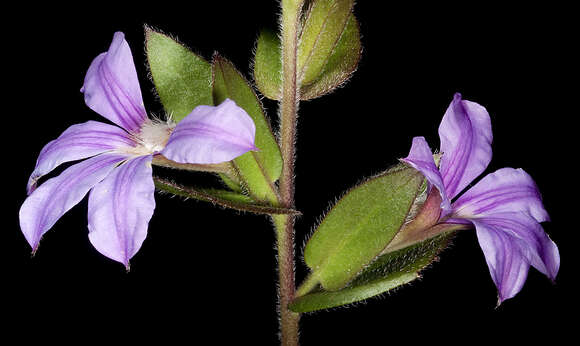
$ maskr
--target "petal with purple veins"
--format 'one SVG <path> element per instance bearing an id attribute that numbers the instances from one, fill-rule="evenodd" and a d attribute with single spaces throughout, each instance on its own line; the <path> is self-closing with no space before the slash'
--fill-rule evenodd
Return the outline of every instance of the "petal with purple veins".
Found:
<path id="1" fill-rule="evenodd" d="M 444 211 L 444 214 L 450 212 L 451 208 L 449 199 L 446 194 L 441 175 L 434 161 L 432 152 L 427 143 L 424 137 L 414 137 L 413 140 L 411 149 L 408 156 L 401 160 L 416 169 L 424 175 L 428 181 L 438 189 L 441 196 L 441 207 Z"/>
<path id="2" fill-rule="evenodd" d="M 527 277 L 529 269 L 529 263 L 520 252 L 521 242 L 518 238 L 512 237 L 505 233 L 492 227 L 488 227 L 485 223 L 474 222 L 476 228 L 478 240 L 485 257 L 492 278 L 498 290 L 499 299 L 498 304 L 516 295 L 521 289 Z"/>
<path id="3" fill-rule="evenodd" d="M 439 128 L 439 134 L 441 142 L 440 149 L 442 153 L 440 168 L 448 197 L 452 199 L 484 171 L 491 159 L 492 155 L 491 145 L 492 139 L 491 121 L 487 110 L 479 104 L 473 102 L 462 100 L 460 94 L 456 94 L 445 114 Z"/>
<path id="4" fill-rule="evenodd" d="M 85 77 L 84 84 L 81 90 L 84 94 L 85 104 L 93 110 L 131 133 L 137 133 L 142 123 L 148 118 L 143 103 L 141 91 L 131 51 L 123 33 L 116 32 L 108 51 L 97 56 L 91 64 Z"/>
<path id="5" fill-rule="evenodd" d="M 94 187 L 90 193 L 88 207 L 89 238 L 94 247 L 102 254 L 114 260 L 122 263 L 128 268 L 130 259 L 138 252 L 147 234 L 148 224 L 152 216 L 155 207 L 154 192 L 154 184 L 152 176 L 151 155 L 132 158 L 116 169 L 105 179 Z"/>
<path id="6" fill-rule="evenodd" d="M 120 147 L 135 146 L 134 142 L 124 130 L 116 126 L 94 121 L 88 121 L 88 122 L 71 126 L 66 130 L 56 139 L 48 143 L 41 151 L 37 160 L 36 166 L 29 179 L 27 187 L 28 194 L 32 193 L 36 187 L 36 183 L 39 178 L 48 173 L 61 164 L 65 162 L 78 160 L 93 156 L 116 149 Z"/>
<path id="7" fill-rule="evenodd" d="M 549 216 L 543 206 L 540 193 L 533 179 L 523 169 L 503 168 L 486 176 L 455 201 L 452 206 L 454 211 L 454 215 L 466 218 L 490 216 L 497 213 L 510 212 L 522 212 L 529 215 L 539 222 L 549 221 Z"/>
<path id="8" fill-rule="evenodd" d="M 488 227 L 494 227 L 522 240 L 525 245 L 520 251 L 525 254 L 531 265 L 548 277 L 552 280 L 554 280 L 559 269 L 560 260 L 559 251 L 556 245 L 544 231 L 540 223 L 528 215 L 523 213 L 499 213 L 492 216 L 479 219 L 479 222 L 485 222 Z"/>
<path id="9" fill-rule="evenodd" d="M 195 108 L 189 115 L 179 122 L 171 135 L 167 144 L 161 153 L 170 160 L 180 163 L 203 164 L 213 164 L 229 161 L 251 150 L 258 149 L 254 146 L 255 126 L 249 115 L 232 100 L 227 99 L 217 107 L 201 105 Z"/>
<path id="10" fill-rule="evenodd" d="M 118 163 L 126 159 L 126 156 L 108 153 L 93 157 L 69 167 L 58 176 L 48 180 L 38 188 L 24 201 L 19 214 L 21 229 L 34 252 L 42 236 L 55 224 L 57 220 L 75 205 L 80 202 L 87 192 L 108 175 Z"/>
<path id="11" fill-rule="evenodd" d="M 478 239 L 485 256 L 492 278 L 498 288 L 500 301 L 511 298 L 520 291 L 526 278 L 530 264 L 554 281 L 558 271 L 560 260 L 558 248 L 555 244 L 547 235 L 539 223 L 531 217 L 523 213 L 502 213 L 489 217 L 471 220 L 476 228 Z"/>

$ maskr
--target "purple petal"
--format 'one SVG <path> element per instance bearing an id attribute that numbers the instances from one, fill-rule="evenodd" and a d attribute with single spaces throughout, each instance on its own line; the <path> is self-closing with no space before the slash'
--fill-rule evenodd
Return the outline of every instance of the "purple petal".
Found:
<path id="1" fill-rule="evenodd" d="M 229 161 L 251 150 L 258 149 L 254 146 L 255 126 L 252 120 L 244 110 L 236 105 L 234 101 L 227 99 L 218 107 L 208 106 L 198 106 L 186 117 L 178 123 L 171 135 L 167 144 L 161 153 L 170 160 L 180 163 L 203 164 L 211 164 Z"/>
<path id="2" fill-rule="evenodd" d="M 439 127 L 439 134 L 441 142 L 440 148 L 442 153 L 440 168 L 448 198 L 452 199 L 485 170 L 491 159 L 492 155 L 491 145 L 492 139 L 491 121 L 488 113 L 485 108 L 474 102 L 461 100 L 461 94 L 455 94 L 454 98 L 446 112 Z"/>
<path id="3" fill-rule="evenodd" d="M 76 164 L 68 168 L 58 176 L 48 180 L 32 193 L 24 202 L 19 213 L 21 230 L 35 252 L 41 237 L 56 223 L 59 218 L 82 199 L 90 189 L 106 177 L 118 163 L 126 159 L 126 156 L 114 154 L 102 154 Z"/>
<path id="4" fill-rule="evenodd" d="M 114 260 L 122 263 L 128 268 L 130 259 L 135 255 L 140 248 L 147 234 L 148 224 L 152 216 L 155 207 L 154 192 L 154 184 L 152 176 L 151 155 L 132 158 L 117 168 L 105 179 L 93 188 L 89 196 L 88 215 L 89 238 L 94 247 L 102 254 Z"/>
<path id="5" fill-rule="evenodd" d="M 438 189 L 441 196 L 441 207 L 444 211 L 444 214 L 451 210 L 450 201 L 446 194 L 441 175 L 434 161 L 432 152 L 427 143 L 424 137 L 414 137 L 413 140 L 411 149 L 408 156 L 401 160 L 416 169 L 424 175 L 428 181 Z"/>
<path id="6" fill-rule="evenodd" d="M 558 271 L 560 262 L 559 252 L 557 246 L 547 235 L 539 223 L 528 215 L 521 213 L 501 213 L 493 216 L 479 219 L 471 220 L 476 227 L 478 239 L 485 256 L 492 277 L 498 289 L 500 301 L 513 297 L 520 291 L 526 278 L 530 264 L 554 281 Z"/>
<path id="7" fill-rule="evenodd" d="M 146 112 L 144 107 L 139 83 L 131 51 L 123 33 L 117 31 L 107 52 L 102 53 L 93 60 L 86 74 L 83 87 L 80 91 L 84 93 L 85 102 L 91 109 L 132 133 L 138 133 L 141 125 L 147 118 Z"/>
<path id="8" fill-rule="evenodd" d="M 541 196 L 537 187 L 532 178 L 523 169 L 503 168 L 486 176 L 454 202 L 452 206 L 454 211 L 454 215 L 466 218 L 485 216 L 493 216 L 493 214 L 507 212 L 521 212 L 529 215 L 539 222 L 548 221 L 549 217 L 547 212 L 544 208 L 541 200 Z"/>
<path id="9" fill-rule="evenodd" d="M 484 223 L 474 222 L 477 232 L 478 241 L 483 252 L 492 278 L 498 290 L 499 299 L 498 304 L 516 295 L 521 289 L 526 279 L 529 268 L 529 264 L 519 251 L 521 239 L 511 237 L 506 233 L 493 227 L 489 227 Z"/>
<path id="10" fill-rule="evenodd" d="M 558 248 L 555 244 L 544 231 L 541 224 L 527 214 L 519 213 L 499 213 L 489 217 L 481 218 L 479 222 L 485 222 L 488 227 L 494 227 L 508 233 L 508 235 L 521 239 L 526 245 L 520 250 L 534 267 L 552 280 L 554 280 L 558 272 L 560 262 L 560 258 Z"/>
<path id="11" fill-rule="evenodd" d="M 66 130 L 56 139 L 48 143 L 42 150 L 37 160 L 36 166 L 29 179 L 27 187 L 28 194 L 32 193 L 36 187 L 36 183 L 39 178 L 51 171 L 62 163 L 82 159 L 93 156 L 125 146 L 135 146 L 134 142 L 126 132 L 120 128 L 108 124 L 92 121 L 71 126 Z"/>

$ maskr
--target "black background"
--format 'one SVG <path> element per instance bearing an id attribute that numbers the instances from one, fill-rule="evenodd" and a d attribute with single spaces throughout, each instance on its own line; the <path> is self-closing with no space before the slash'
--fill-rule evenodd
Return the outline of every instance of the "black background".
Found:
<path id="1" fill-rule="evenodd" d="M 557 7 L 466 5 L 458 6 L 388 5 L 381 1 L 361 1 L 354 9 L 360 21 L 364 51 L 358 70 L 349 83 L 331 95 L 301 104 L 297 150 L 296 205 L 303 215 L 297 222 L 297 278 L 303 279 L 307 271 L 300 259 L 303 244 L 317 219 L 340 193 L 366 176 L 380 172 L 408 153 L 413 136 L 424 135 L 433 148 L 438 148 L 437 126 L 455 91 L 487 107 L 491 115 L 494 134 L 494 157 L 486 173 L 505 166 L 522 167 L 535 178 L 553 220 L 544 227 L 559 246 L 563 265 L 555 285 L 532 268 L 522 292 L 496 309 L 496 293 L 474 232 L 464 230 L 421 279 L 384 297 L 351 307 L 305 315 L 301 321 L 302 344 L 393 343 L 400 337 L 412 342 L 446 343 L 457 341 L 468 343 L 485 340 L 528 341 L 543 335 L 559 340 L 569 332 L 567 313 L 578 301 L 571 296 L 575 267 L 573 211 L 575 203 L 567 200 L 576 193 L 572 164 L 576 158 L 573 133 L 577 116 L 574 60 L 571 47 L 576 41 L 569 9 Z M 250 61 L 256 37 L 262 27 L 276 28 L 279 8 L 276 1 L 248 2 L 229 1 L 176 3 L 167 1 L 154 4 L 109 4 L 34 6 L 15 12 L 18 23 L 5 32 L 4 59 L 11 93 L 4 100 L 8 107 L 4 115 L 5 155 L 4 171 L 11 173 L 7 186 L 9 206 L 4 208 L 2 285 L 6 291 L 1 312 L 10 320 L 1 327 L 25 339 L 141 341 L 161 336 L 166 343 L 178 340 L 194 344 L 277 344 L 275 238 L 267 218 L 219 209 L 203 203 L 156 195 L 157 206 L 144 246 L 132 261 L 131 273 L 92 249 L 86 233 L 86 200 L 71 210 L 46 234 L 34 259 L 18 225 L 18 210 L 25 197 L 25 185 L 40 149 L 72 124 L 101 118 L 85 106 L 79 90 L 88 65 L 97 54 L 106 50 L 115 31 L 123 31 L 133 51 L 147 109 L 152 113 L 163 113 L 147 75 L 143 41 L 144 23 L 172 34 L 207 59 L 216 49 L 251 79 Z M 273 125 L 277 126 L 275 101 L 263 100 Z"/>

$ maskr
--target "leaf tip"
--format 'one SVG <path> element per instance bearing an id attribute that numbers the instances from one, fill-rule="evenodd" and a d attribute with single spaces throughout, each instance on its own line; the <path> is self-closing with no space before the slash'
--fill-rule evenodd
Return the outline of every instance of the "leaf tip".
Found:
<path id="1" fill-rule="evenodd" d="M 148 24 L 144 24 L 143 26 L 145 38 L 145 46 L 147 49 L 147 45 L 153 35 L 158 33 L 160 32 Z"/>
<path id="2" fill-rule="evenodd" d="M 212 62 L 215 62 L 218 61 L 220 62 L 225 59 L 222 56 L 218 51 L 214 51 L 212 55 Z"/>

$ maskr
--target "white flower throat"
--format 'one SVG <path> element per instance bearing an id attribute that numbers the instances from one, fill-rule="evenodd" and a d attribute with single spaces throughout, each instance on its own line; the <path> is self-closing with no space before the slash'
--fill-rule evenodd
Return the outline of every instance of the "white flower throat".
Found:
<path id="1" fill-rule="evenodd" d="M 142 125 L 138 134 L 133 134 L 133 139 L 137 145 L 134 147 L 129 147 L 123 148 L 123 152 L 134 155 L 149 155 L 161 151 L 166 145 L 172 132 L 177 125 L 171 121 L 166 122 L 158 119 L 147 119 Z"/>

